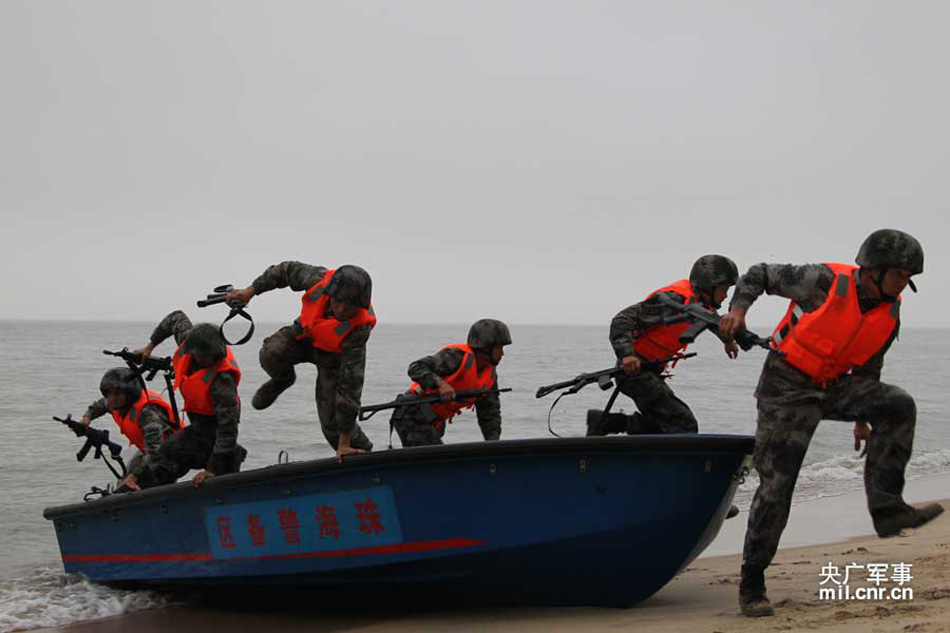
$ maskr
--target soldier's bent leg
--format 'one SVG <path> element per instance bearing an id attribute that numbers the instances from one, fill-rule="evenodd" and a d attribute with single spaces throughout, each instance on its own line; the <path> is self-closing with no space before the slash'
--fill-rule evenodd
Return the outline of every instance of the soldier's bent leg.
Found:
<path id="1" fill-rule="evenodd" d="M 651 372 L 643 372 L 621 378 L 619 384 L 621 392 L 633 399 L 642 416 L 640 425 L 646 429 L 657 429 L 662 433 L 698 433 L 698 424 L 689 406 L 675 395 L 672 390 L 658 374 Z"/>
<path id="2" fill-rule="evenodd" d="M 901 509 L 905 506 L 902 495 L 905 481 L 905 470 L 912 451 L 916 420 L 916 406 L 912 397 L 899 387 L 861 377 L 847 376 L 828 388 L 822 406 L 824 417 L 835 420 L 868 422 L 872 427 L 864 473 L 864 480 L 869 510 L 874 514 L 877 510 Z"/>
<path id="3" fill-rule="evenodd" d="M 315 390 L 315 397 L 321 430 L 328 443 L 336 450 L 339 442 L 339 428 L 336 421 L 337 411 L 337 391 L 336 386 L 339 373 L 338 366 L 332 363 L 318 363 L 318 372 Z M 350 434 L 350 444 L 352 448 L 371 451 L 374 446 L 356 421 L 353 428 Z"/>
<path id="4" fill-rule="evenodd" d="M 309 342 L 296 340 L 301 331 L 294 325 L 283 327 L 263 341 L 259 354 L 260 364 L 270 378 L 258 388 L 252 399 L 252 406 L 259 410 L 265 409 L 271 405 L 283 391 L 293 385 L 296 379 L 294 365 L 309 361 Z"/>
<path id="5" fill-rule="evenodd" d="M 196 425 L 191 424 L 164 441 L 159 450 L 159 457 L 157 463 L 151 464 L 142 471 L 139 484 L 142 488 L 171 483 L 176 481 L 192 469 L 204 469 L 213 448 L 214 439 L 212 434 L 209 438 L 207 432 L 203 433 Z"/>
<path id="6" fill-rule="evenodd" d="M 405 407 L 400 407 L 393 413 L 392 423 L 399 437 L 403 447 L 411 447 L 443 444 L 441 436 L 433 422 L 435 417 L 430 406 L 424 404 Z"/>

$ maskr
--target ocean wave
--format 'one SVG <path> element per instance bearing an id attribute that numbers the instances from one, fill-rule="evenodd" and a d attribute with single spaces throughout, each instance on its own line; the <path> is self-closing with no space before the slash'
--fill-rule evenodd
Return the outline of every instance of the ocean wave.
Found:
<path id="1" fill-rule="evenodd" d="M 864 459 L 853 455 L 839 455 L 803 467 L 799 474 L 792 504 L 821 498 L 837 496 L 856 490 L 863 489 Z M 950 472 L 950 449 L 915 454 L 910 461 L 906 473 L 906 480 L 913 480 L 927 475 Z M 736 503 L 742 507 L 748 507 L 759 483 L 759 479 L 754 469 L 740 486 L 736 495 Z"/>
<path id="2" fill-rule="evenodd" d="M 140 610 L 162 607 L 169 604 L 170 600 L 166 595 L 152 591 L 137 591 L 113 589 L 89 582 L 83 576 L 76 574 L 65 574 L 51 567 L 38 569 L 23 576 L 0 580 L 0 633 L 6 633 L 46 627 L 59 627 L 82 621 L 99 619 Z"/>

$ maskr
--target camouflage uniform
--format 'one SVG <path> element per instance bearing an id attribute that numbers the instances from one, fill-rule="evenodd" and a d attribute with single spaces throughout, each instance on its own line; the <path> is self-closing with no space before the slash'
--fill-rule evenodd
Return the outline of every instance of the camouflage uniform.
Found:
<path id="1" fill-rule="evenodd" d="M 658 367 L 644 369 L 636 374 L 626 374 L 618 380 L 619 391 L 634 400 L 640 414 L 626 417 L 626 421 L 616 416 L 611 417 L 618 422 L 608 429 L 613 432 L 625 432 L 629 434 L 648 433 L 698 433 L 697 420 L 687 404 L 675 395 L 662 376 L 662 370 Z M 680 314 L 673 309 L 660 303 L 658 295 L 663 294 L 681 303 L 685 301 L 684 297 L 676 292 L 665 291 L 620 311 L 611 321 L 609 337 L 618 360 L 634 355 L 633 344 L 637 336 L 646 329 L 663 323 L 664 317 L 672 317 Z"/>
<path id="2" fill-rule="evenodd" d="M 393 413 L 390 424 L 396 431 L 404 447 L 441 444 L 445 431 L 445 425 L 436 425 L 437 418 L 428 403 L 399 407 Z M 424 389 L 437 389 L 438 385 L 434 376 L 445 377 L 450 376 L 459 370 L 465 355 L 464 351 L 457 348 L 446 348 L 433 355 L 424 357 L 410 364 L 408 371 L 409 377 Z M 500 397 L 498 393 L 490 393 L 476 400 L 474 407 L 478 423 L 485 440 L 499 440 L 501 433 L 501 416 Z M 497 383 L 497 376 L 493 368 L 493 378 Z"/>
<path id="3" fill-rule="evenodd" d="M 372 449 L 372 443 L 357 423 L 357 411 L 360 404 L 365 372 L 366 346 L 372 329 L 370 325 L 357 326 L 343 340 L 341 353 L 337 354 L 314 348 L 308 339 L 299 339 L 303 332 L 299 318 L 292 324 L 282 328 L 264 340 L 259 355 L 261 365 L 270 378 L 284 388 L 289 387 L 296 379 L 294 365 L 302 363 L 313 363 L 318 371 L 315 393 L 318 416 L 324 436 L 333 448 L 337 450 L 340 433 L 351 433 L 351 447 L 368 451 Z M 309 265 L 294 261 L 287 261 L 270 267 L 252 283 L 255 295 L 275 289 L 289 287 L 295 291 L 304 292 L 321 281 L 327 273 L 326 267 Z"/>
<path id="4" fill-rule="evenodd" d="M 774 556 L 788 518 L 795 483 L 810 440 L 820 420 L 863 421 L 872 425 L 864 476 L 868 505 L 872 513 L 903 507 L 902 495 L 905 468 L 911 454 L 916 418 L 916 407 L 913 398 L 901 388 L 883 383 L 879 380 L 885 354 L 898 333 L 899 320 L 891 336 L 881 350 L 865 363 L 823 388 L 814 384 L 811 378 L 772 352 L 767 356 L 756 391 L 758 413 L 754 464 L 761 480 L 751 507 L 743 553 L 744 565 L 758 569 L 767 567 Z M 730 308 L 746 309 L 764 292 L 791 299 L 805 312 L 813 312 L 824 304 L 835 278 L 831 269 L 822 264 L 798 266 L 763 264 L 752 267 L 739 281 Z M 865 313 L 881 302 L 869 298 L 855 274 L 860 309 Z"/>
<path id="5" fill-rule="evenodd" d="M 156 462 L 141 466 L 134 473 L 141 487 L 172 483 L 192 469 L 206 470 L 217 475 L 238 472 L 247 451 L 237 443 L 240 407 L 235 376 L 230 372 L 223 372 L 216 375 L 210 387 L 211 396 L 215 406 L 215 415 L 211 416 L 187 412 L 190 424 L 161 443 Z M 153 332 L 150 339 L 153 346 L 157 346 L 172 335 L 179 346 L 183 343 L 192 329 L 192 323 L 182 311 L 174 311 L 165 317 Z"/>
<path id="6" fill-rule="evenodd" d="M 143 461 L 153 463 L 157 462 L 159 449 L 164 434 L 173 427 L 165 409 L 161 406 L 156 404 L 145 404 L 137 421 L 143 434 L 145 453 L 137 453 L 128 466 L 128 471 L 133 472 L 138 469 Z M 93 420 L 111 412 L 105 398 L 100 398 L 91 404 L 83 416 Z M 131 407 L 131 403 L 127 403 L 127 406 L 119 410 L 118 414 L 124 417 Z"/>

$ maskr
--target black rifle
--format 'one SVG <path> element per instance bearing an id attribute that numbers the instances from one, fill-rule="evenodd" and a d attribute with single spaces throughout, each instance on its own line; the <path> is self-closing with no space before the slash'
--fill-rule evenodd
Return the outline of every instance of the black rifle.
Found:
<path id="1" fill-rule="evenodd" d="M 539 387 L 536 393 L 536 398 L 541 398 L 555 391 L 568 389 L 567 394 L 572 394 L 576 393 L 586 386 L 596 382 L 602 390 L 610 389 L 613 385 L 613 381 L 624 374 L 623 368 L 618 365 L 613 367 L 593 372 L 580 374 L 573 379 L 549 385 Z M 680 353 L 659 359 L 641 362 L 641 369 L 659 368 L 668 363 L 677 361 L 696 356 L 695 352 Z"/>
<path id="2" fill-rule="evenodd" d="M 53 416 L 53 420 L 63 423 L 73 431 L 77 437 L 86 437 L 86 442 L 76 455 L 77 461 L 83 461 L 91 449 L 95 449 L 94 458 L 103 460 L 118 480 L 126 475 L 126 467 L 121 457 L 122 447 L 118 444 L 109 440 L 109 434 L 107 430 L 84 426 L 81 422 L 73 420 L 69 413 L 65 419 Z M 123 474 L 118 473 L 102 452 L 103 445 L 107 448 L 112 459 L 118 462 Z"/>
<path id="3" fill-rule="evenodd" d="M 381 410 L 392 409 L 399 407 L 424 403 L 437 403 L 441 402 L 440 394 L 435 393 L 429 394 L 401 394 L 393 401 L 381 404 L 361 406 L 358 411 L 359 421 L 365 421 Z M 478 389 L 457 391 L 454 401 L 459 402 L 471 399 L 476 399 L 491 393 L 500 393 L 511 392 L 512 388 L 493 389 Z"/>
<path id="4" fill-rule="evenodd" d="M 159 357 L 149 356 L 143 359 L 142 355 L 131 352 L 126 347 L 116 352 L 103 350 L 103 354 L 118 357 L 124 360 L 128 366 L 137 376 L 144 392 L 147 388 L 145 381 L 152 381 L 158 372 L 162 372 L 166 383 L 168 395 L 174 419 L 172 421 L 175 429 L 182 427 L 173 388 L 175 376 L 171 357 Z"/>
<path id="5" fill-rule="evenodd" d="M 683 344 L 691 344 L 697 336 L 707 329 L 717 334 L 721 317 L 715 312 L 707 309 L 695 303 L 683 304 L 662 293 L 656 295 L 659 302 L 680 312 L 678 316 L 664 318 L 664 324 L 669 324 L 681 322 L 691 322 L 691 326 L 679 336 L 679 342 Z M 742 330 L 735 335 L 735 342 L 745 351 L 749 351 L 753 347 L 761 347 L 765 349 L 771 349 L 771 339 L 761 337 L 748 330 Z"/>
<path id="6" fill-rule="evenodd" d="M 226 298 L 228 294 L 234 290 L 233 285 L 229 284 L 223 284 L 215 287 L 212 293 L 208 294 L 205 300 L 197 300 L 197 307 L 201 308 L 222 303 L 226 303 L 230 309 L 228 316 L 224 319 L 219 328 L 219 332 L 222 339 L 229 345 L 241 345 L 249 341 L 254 332 L 254 323 L 252 318 L 244 309 L 243 304 L 238 301 L 234 301 L 228 302 Z M 236 316 L 240 316 L 249 322 L 249 328 L 245 335 L 236 342 L 232 342 L 225 336 L 224 329 L 225 324 Z"/>

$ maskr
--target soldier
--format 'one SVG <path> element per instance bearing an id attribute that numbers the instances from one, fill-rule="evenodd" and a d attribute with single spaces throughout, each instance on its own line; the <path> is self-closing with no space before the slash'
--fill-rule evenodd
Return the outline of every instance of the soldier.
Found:
<path id="1" fill-rule="evenodd" d="M 247 288 L 231 292 L 226 299 L 246 304 L 255 295 L 277 288 L 289 287 L 295 291 L 303 291 L 301 314 L 292 325 L 286 326 L 264 340 L 260 352 L 260 363 L 270 378 L 256 391 L 251 404 L 257 410 L 267 409 L 296 379 L 294 365 L 307 362 L 316 365 L 318 374 L 315 394 L 318 416 L 323 434 L 340 459 L 347 454 L 370 451 L 373 445 L 356 422 L 364 380 L 367 341 L 377 321 L 371 303 L 372 282 L 368 273 L 358 266 L 344 265 L 335 271 L 294 261 L 287 261 L 270 267 Z"/>
<path id="2" fill-rule="evenodd" d="M 494 391 L 473 401 L 456 401 L 456 392 L 477 389 L 491 389 L 497 386 L 496 368 L 504 354 L 503 346 L 512 344 L 508 328 L 503 322 L 492 319 L 480 319 L 471 326 L 466 343 L 446 346 L 434 355 L 424 357 L 410 364 L 408 370 L 409 377 L 414 381 L 409 390 L 408 394 L 439 393 L 442 402 L 435 404 L 418 404 L 399 407 L 392 413 L 391 428 L 395 428 L 404 447 L 442 444 L 446 423 L 465 408 L 475 408 L 478 423 L 485 441 L 499 439 L 501 432 L 501 414 L 499 394 Z"/>
<path id="3" fill-rule="evenodd" d="M 742 614 L 753 617 L 775 614 L 766 594 L 764 571 L 773 558 L 788 517 L 795 483 L 812 435 L 821 419 L 861 422 L 854 435 L 858 439 L 863 421 L 871 424 L 864 478 L 868 505 L 876 532 L 882 537 L 895 536 L 905 527 L 919 527 L 943 511 L 938 503 L 918 509 L 905 504 L 902 495 L 905 468 L 911 454 L 917 410 L 913 398 L 901 388 L 880 382 L 883 358 L 898 333 L 902 290 L 908 285 L 916 291 L 911 277 L 923 271 L 923 248 L 912 236 L 897 230 L 876 230 L 864 241 L 855 260 L 859 267 L 834 263 L 797 266 L 761 264 L 752 267 L 739 281 L 728 313 L 719 325 L 723 336 L 731 336 L 745 325 L 745 312 L 763 292 L 791 299 L 789 308 L 772 335 L 774 350 L 767 355 L 756 391 L 758 413 L 754 464 L 761 480 L 750 510 L 744 547 L 739 597 Z"/>
<path id="4" fill-rule="evenodd" d="M 699 302 L 705 307 L 716 311 L 739 275 L 732 259 L 719 255 L 706 255 L 699 258 L 693 265 L 688 279 L 682 279 L 652 292 L 644 300 L 621 311 L 612 319 L 609 335 L 611 343 L 626 376 L 617 381 L 621 392 L 633 399 L 639 411 L 631 415 L 612 413 L 605 415 L 599 410 L 589 410 L 587 418 L 587 436 L 599 436 L 614 433 L 640 434 L 645 433 L 698 433 L 698 424 L 688 405 L 677 397 L 666 383 L 662 374 L 665 367 L 655 367 L 641 371 L 641 362 L 664 358 L 686 349 L 677 338 L 689 327 L 689 323 L 664 324 L 664 318 L 676 316 L 675 310 L 659 302 L 657 295 L 663 293 L 681 303 Z M 734 341 L 725 342 L 725 352 L 731 358 L 736 358 L 739 349 Z"/>
<path id="5" fill-rule="evenodd" d="M 128 470 L 130 474 L 119 484 L 131 487 L 136 484 L 134 473 L 144 461 L 155 464 L 161 442 L 181 427 L 174 422 L 175 418 L 170 404 L 157 393 L 144 389 L 140 378 L 130 368 L 118 367 L 107 371 L 101 379 L 100 388 L 103 397 L 91 404 L 81 419 L 82 424 L 88 427 L 92 420 L 110 412 L 120 431 L 138 451 L 129 464 Z"/>
<path id="6" fill-rule="evenodd" d="M 170 335 L 179 345 L 173 357 L 175 376 L 174 388 L 182 395 L 184 411 L 188 412 L 190 424 L 161 444 L 157 461 L 138 468 L 133 474 L 141 487 L 171 483 L 194 468 L 201 470 L 192 478 L 196 487 L 209 477 L 238 472 L 247 451 L 237 443 L 240 406 L 238 394 L 241 372 L 230 349 L 221 338 L 218 327 L 207 323 L 194 326 L 182 311 L 174 311 L 165 317 L 153 332 L 147 345 L 136 352 L 146 357 Z"/>

